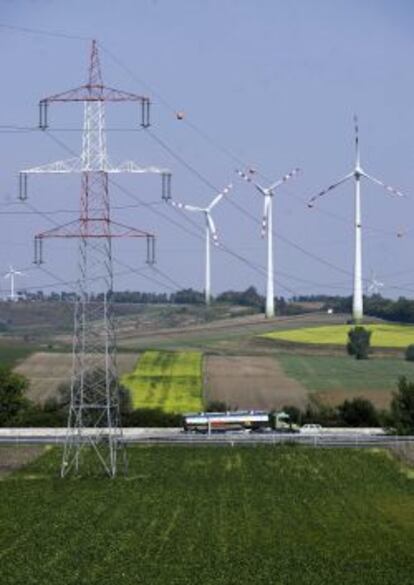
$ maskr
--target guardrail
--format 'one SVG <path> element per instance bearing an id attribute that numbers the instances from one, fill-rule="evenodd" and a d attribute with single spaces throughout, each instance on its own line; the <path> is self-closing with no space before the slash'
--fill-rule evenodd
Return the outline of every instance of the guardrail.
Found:
<path id="1" fill-rule="evenodd" d="M 204 434 L 183 432 L 178 429 L 126 429 L 121 440 L 127 444 L 185 445 L 190 446 L 213 445 L 229 446 L 268 445 L 284 445 L 295 444 L 316 447 L 387 447 L 414 444 L 414 436 L 378 435 L 369 435 L 356 432 L 339 433 L 327 432 L 310 434 L 273 432 L 260 434 L 246 432 L 230 433 L 232 432 Z M 66 438 L 66 430 L 57 428 L 55 433 L 51 428 L 45 433 L 34 432 L 30 434 L 30 429 L 25 429 L 24 433 L 13 432 L 9 433 L 0 432 L 0 444 L 7 445 L 49 444 L 63 444 Z M 81 438 L 86 442 L 94 431 L 91 429 Z"/>

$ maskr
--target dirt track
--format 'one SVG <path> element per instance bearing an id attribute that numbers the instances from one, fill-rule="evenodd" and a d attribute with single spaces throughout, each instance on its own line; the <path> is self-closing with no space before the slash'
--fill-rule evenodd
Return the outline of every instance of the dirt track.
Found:
<path id="1" fill-rule="evenodd" d="M 205 379 L 205 395 L 206 401 L 217 400 L 224 401 L 233 408 L 250 409 L 265 409 L 280 408 L 286 405 L 294 405 L 302 408 L 307 402 L 307 392 L 299 383 L 292 379 L 288 378 L 275 358 L 264 356 L 206 356 L 204 365 Z"/>

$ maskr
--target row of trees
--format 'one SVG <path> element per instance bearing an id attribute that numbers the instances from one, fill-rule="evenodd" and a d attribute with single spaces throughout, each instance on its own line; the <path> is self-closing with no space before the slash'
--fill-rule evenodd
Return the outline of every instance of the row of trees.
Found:
<path id="1" fill-rule="evenodd" d="M 180 290 L 170 294 L 164 293 L 132 291 L 114 291 L 112 294 L 113 301 L 119 303 L 156 304 L 179 304 L 204 305 L 205 301 L 205 297 L 203 292 L 190 288 Z M 216 303 L 225 303 L 231 305 L 237 305 L 255 308 L 258 310 L 263 310 L 265 303 L 265 299 L 263 295 L 259 294 L 255 287 L 251 286 L 243 291 L 237 291 L 231 290 L 223 292 L 213 299 Z M 77 299 L 75 293 L 61 292 L 52 292 L 47 294 L 42 291 L 28 292 L 20 296 L 21 300 L 47 302 L 70 301 L 74 302 Z M 279 314 L 287 314 L 291 312 L 303 312 L 303 309 L 299 309 L 294 303 L 289 302 L 283 297 L 275 298 L 276 310 Z M 91 297 L 92 300 L 103 301 L 103 293 Z"/>
<path id="2" fill-rule="evenodd" d="M 375 427 L 380 426 L 400 435 L 414 435 L 414 383 L 408 381 L 406 377 L 400 377 L 398 384 L 398 389 L 394 392 L 389 411 L 379 410 L 368 400 L 363 398 L 357 398 L 350 400 L 345 400 L 340 406 L 332 407 L 316 404 L 311 404 L 303 411 L 293 406 L 285 406 L 284 410 L 290 415 L 292 421 L 299 424 L 316 423 L 326 426 L 349 427 Z"/>
<path id="3" fill-rule="evenodd" d="M 414 434 L 414 384 L 403 377 L 399 380 L 397 391 L 393 394 L 390 411 L 378 411 L 371 402 L 363 398 L 356 398 L 352 400 L 346 400 L 336 408 L 311 404 L 303 411 L 293 406 L 285 406 L 284 410 L 290 414 L 292 422 L 300 424 L 317 423 L 329 426 L 371 427 L 380 426 L 392 429 L 399 434 Z M 14 372 L 8 367 L 0 366 L 0 427 L 16 426 L 53 427 L 65 426 L 67 419 L 69 399 L 69 388 L 67 384 L 60 387 L 58 398 L 47 402 L 42 406 L 35 405 L 25 397 L 29 384 L 27 378 Z M 128 392 L 121 386 L 121 413 L 124 426 L 180 426 L 182 421 L 179 415 L 167 414 L 158 409 L 146 409 L 132 410 Z M 210 404 L 208 410 L 216 411 L 229 409 L 224 403 L 215 402 Z"/>
<path id="4" fill-rule="evenodd" d="M 365 315 L 372 316 L 392 321 L 404 323 L 414 323 L 414 300 L 410 300 L 404 297 L 395 300 L 384 298 L 378 294 L 364 297 L 364 311 Z M 335 312 L 348 313 L 352 312 L 352 297 L 348 296 L 344 297 L 340 296 L 318 295 L 304 295 L 291 298 L 293 302 L 318 302 L 323 303 L 324 309 L 332 308 Z"/>

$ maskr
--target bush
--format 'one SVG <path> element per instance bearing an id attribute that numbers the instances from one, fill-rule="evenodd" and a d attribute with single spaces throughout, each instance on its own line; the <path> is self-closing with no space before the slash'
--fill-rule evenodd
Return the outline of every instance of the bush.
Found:
<path id="1" fill-rule="evenodd" d="M 226 402 L 217 400 L 213 400 L 208 403 L 206 408 L 206 412 L 225 412 L 233 410 Z"/>
<path id="2" fill-rule="evenodd" d="M 166 413 L 158 408 L 143 408 L 134 410 L 128 413 L 124 413 L 121 420 L 123 427 L 180 427 L 183 423 L 182 416 L 178 414 Z"/>
<path id="3" fill-rule="evenodd" d="M 391 410 L 392 422 L 397 432 L 405 435 L 414 434 L 414 383 L 408 381 L 406 377 L 400 377 L 398 385 L 398 391 L 394 393 L 391 405 Z"/>
<path id="4" fill-rule="evenodd" d="M 12 426 L 19 415 L 29 406 L 29 402 L 24 396 L 29 384 L 28 379 L 21 375 L 14 372 L 7 366 L 0 366 L 0 427 Z"/>
<path id="5" fill-rule="evenodd" d="M 348 331 L 348 336 L 347 351 L 349 355 L 355 356 L 356 359 L 367 359 L 370 351 L 370 340 L 372 332 L 368 330 L 361 326 L 356 326 Z"/>
<path id="6" fill-rule="evenodd" d="M 405 354 L 405 359 L 408 361 L 414 361 L 414 344 L 410 344 L 406 349 Z"/>
<path id="7" fill-rule="evenodd" d="M 345 426 L 358 427 L 375 427 L 380 425 L 379 416 L 373 404 L 368 400 L 361 398 L 356 398 L 352 400 L 345 400 L 338 408 L 339 417 Z"/>

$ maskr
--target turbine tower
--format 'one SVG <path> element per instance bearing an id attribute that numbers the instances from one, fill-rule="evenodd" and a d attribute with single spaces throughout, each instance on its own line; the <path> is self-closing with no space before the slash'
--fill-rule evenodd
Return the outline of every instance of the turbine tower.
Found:
<path id="1" fill-rule="evenodd" d="M 298 173 L 301 169 L 295 168 L 292 171 L 273 183 L 268 187 L 264 187 L 253 180 L 254 170 L 250 168 L 246 173 L 240 170 L 236 170 L 237 174 L 246 181 L 253 184 L 259 192 L 264 198 L 264 207 L 262 225 L 262 230 L 261 234 L 263 238 L 267 235 L 267 273 L 266 298 L 265 317 L 270 318 L 275 317 L 274 298 L 274 272 L 273 249 L 273 198 L 275 189 L 283 184 Z"/>
<path id="2" fill-rule="evenodd" d="M 169 170 L 140 166 L 131 160 L 114 167 L 108 158 L 106 141 L 105 102 L 135 102 L 141 105 L 141 127 L 149 127 L 150 98 L 106 87 L 103 83 L 96 41 L 92 41 L 87 83 L 84 86 L 40 100 L 40 129 L 46 130 L 48 106 L 56 102 L 74 102 L 83 104 L 83 131 L 81 156 L 25 170 L 20 173 L 20 198 L 27 199 L 27 175 L 44 173 L 65 174 L 78 173 L 81 178 L 81 189 L 79 219 L 35 236 L 35 264 L 43 263 L 43 241 L 48 238 L 70 238 L 78 240 L 78 258 L 79 272 L 74 322 L 72 381 L 67 433 L 61 467 L 61 477 L 78 471 L 83 459 L 82 455 L 85 444 L 90 445 L 97 464 L 112 478 L 117 474 L 117 453 L 120 448 L 125 454 L 121 424 L 116 359 L 115 318 L 113 308 L 113 275 L 112 242 L 113 238 L 145 238 L 147 243 L 147 262 L 154 262 L 154 235 L 111 220 L 109 188 L 109 176 L 114 173 L 158 173 L 169 180 Z M 98 298 L 94 287 L 103 292 Z"/>
<path id="3" fill-rule="evenodd" d="M 214 245 L 218 246 L 218 237 L 214 222 L 211 215 L 212 210 L 231 189 L 232 185 L 231 184 L 226 187 L 218 194 L 215 197 L 208 206 L 204 208 L 181 203 L 171 200 L 171 205 L 179 209 L 183 209 L 192 212 L 204 213 L 205 222 L 205 299 L 205 303 L 208 307 L 211 301 L 211 256 L 210 252 L 211 244 L 211 240 L 213 240 Z"/>
<path id="4" fill-rule="evenodd" d="M 352 308 L 353 319 L 357 322 L 361 321 L 363 317 L 363 296 L 362 273 L 362 234 L 361 211 L 361 191 L 360 186 L 362 176 L 373 183 L 382 187 L 388 192 L 399 197 L 405 196 L 400 191 L 376 178 L 366 173 L 361 166 L 360 160 L 359 133 L 358 118 L 354 115 L 355 149 L 355 161 L 354 170 L 336 182 L 330 185 L 324 190 L 320 192 L 309 200 L 308 205 L 310 208 L 314 206 L 315 201 L 349 180 L 354 179 L 355 189 L 355 216 L 354 220 L 355 226 L 355 239 L 354 274 L 353 297 L 353 310 Z"/>
<path id="5" fill-rule="evenodd" d="M 10 300 L 14 302 L 18 299 L 17 298 L 15 290 L 15 277 L 18 276 L 24 276 L 24 273 L 16 270 L 10 265 L 9 268 L 9 272 L 5 274 L 4 278 L 6 279 L 10 279 L 10 297 L 9 295 Z"/>

